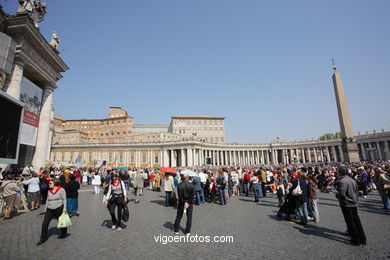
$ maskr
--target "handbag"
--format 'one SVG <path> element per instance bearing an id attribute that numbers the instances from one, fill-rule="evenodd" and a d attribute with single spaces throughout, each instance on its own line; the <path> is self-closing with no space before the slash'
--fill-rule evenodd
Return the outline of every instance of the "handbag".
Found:
<path id="1" fill-rule="evenodd" d="M 70 218 L 68 214 L 64 212 L 59 218 L 57 228 L 66 228 L 72 225 L 71 219 Z"/>
<path id="2" fill-rule="evenodd" d="M 295 196 L 297 196 L 302 195 L 302 191 L 300 187 L 300 183 L 298 178 L 298 184 L 296 188 L 292 191 L 292 195 Z"/>
<path id="3" fill-rule="evenodd" d="M 177 200 L 175 192 L 173 192 L 171 197 L 170 198 L 169 205 L 172 206 L 176 206 L 177 204 Z"/>
<path id="4" fill-rule="evenodd" d="M 123 203 L 123 206 L 122 219 L 125 223 L 126 222 L 129 220 L 129 210 L 127 204 L 128 203 Z"/>

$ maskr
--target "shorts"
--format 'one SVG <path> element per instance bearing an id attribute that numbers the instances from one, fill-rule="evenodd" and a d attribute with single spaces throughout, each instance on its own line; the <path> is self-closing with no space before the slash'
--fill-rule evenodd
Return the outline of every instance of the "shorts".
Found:
<path id="1" fill-rule="evenodd" d="M 36 192 L 29 192 L 27 193 L 27 197 L 29 202 L 39 202 L 40 200 L 40 192 L 38 191 Z"/>

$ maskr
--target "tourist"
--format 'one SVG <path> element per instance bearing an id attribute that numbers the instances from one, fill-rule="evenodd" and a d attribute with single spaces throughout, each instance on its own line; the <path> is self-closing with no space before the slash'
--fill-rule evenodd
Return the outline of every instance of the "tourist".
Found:
<path id="1" fill-rule="evenodd" d="M 161 177 L 160 173 L 156 173 L 155 176 L 155 185 L 154 183 L 155 189 L 158 193 L 159 192 L 161 191 L 160 186 L 161 188 Z"/>
<path id="2" fill-rule="evenodd" d="M 266 191 L 267 193 L 266 185 L 268 182 L 267 180 L 268 176 L 268 172 L 262 169 L 261 172 L 261 188 L 258 189 L 260 189 L 260 193 L 262 193 L 262 196 L 265 197 L 267 196 Z"/>
<path id="3" fill-rule="evenodd" d="M 337 179 L 335 184 L 337 190 L 336 197 L 339 201 L 340 206 L 347 226 L 348 233 L 351 238 L 350 240 L 344 241 L 348 244 L 357 246 L 366 244 L 366 237 L 361 223 L 359 218 L 357 209 L 358 203 L 358 190 L 356 182 L 348 176 L 348 168 L 345 166 L 341 166 L 338 170 L 339 175 Z"/>
<path id="4" fill-rule="evenodd" d="M 282 172 L 279 170 L 277 174 L 276 183 L 277 191 L 277 195 L 279 203 L 278 206 L 281 207 L 283 205 L 284 201 L 285 193 L 284 178 Z"/>
<path id="5" fill-rule="evenodd" d="M 184 174 L 182 179 L 183 181 L 179 184 L 178 191 L 178 203 L 177 214 L 176 219 L 174 225 L 174 232 L 175 234 L 179 234 L 179 230 L 180 222 L 184 212 L 184 209 L 186 209 L 187 221 L 186 225 L 185 234 L 189 235 L 191 230 L 192 222 L 193 205 L 194 191 L 194 186 L 189 182 L 189 178 L 188 174 Z"/>
<path id="6" fill-rule="evenodd" d="M 40 200 L 40 190 L 39 183 L 40 181 L 38 176 L 36 172 L 32 172 L 32 178 L 29 179 L 23 182 L 24 185 L 28 185 L 27 196 L 29 203 L 30 201 L 31 206 L 31 210 L 35 210 L 39 208 Z"/>
<path id="7" fill-rule="evenodd" d="M 259 184 L 259 180 L 260 176 L 258 171 L 256 171 L 253 176 L 252 176 L 250 180 L 252 184 L 254 196 L 255 199 L 254 202 L 258 202 L 262 195 L 260 192 Z"/>
<path id="8" fill-rule="evenodd" d="M 234 171 L 232 171 L 231 174 L 232 183 L 233 191 L 233 196 L 239 196 L 239 185 L 240 185 L 238 173 L 237 173 Z"/>
<path id="9" fill-rule="evenodd" d="M 116 230 L 121 231 L 122 229 L 121 220 L 122 222 L 122 214 L 124 203 L 127 203 L 127 198 L 126 189 L 124 183 L 119 178 L 118 174 L 114 174 L 110 183 L 107 194 L 103 197 L 104 204 L 109 210 L 111 216 L 112 224 L 112 230 Z M 115 208 L 117 208 L 117 218 L 115 212 Z"/>
<path id="10" fill-rule="evenodd" d="M 251 178 L 249 173 L 246 171 L 245 171 L 243 179 L 244 180 L 243 185 L 243 194 L 248 197 L 249 195 L 249 188 L 250 178 Z"/>
<path id="11" fill-rule="evenodd" d="M 135 201 L 135 203 L 139 203 L 140 201 L 140 197 L 142 193 L 143 185 L 144 187 L 144 174 L 140 171 L 142 170 L 138 170 L 134 176 L 134 191 L 136 196 Z"/>
<path id="12" fill-rule="evenodd" d="M 204 194 L 203 190 L 201 186 L 201 178 L 198 176 L 196 176 L 192 178 L 192 183 L 194 187 L 196 201 L 195 199 L 195 205 L 200 205 L 200 203 L 204 203 Z"/>
<path id="13" fill-rule="evenodd" d="M 318 202 L 317 195 L 317 180 L 313 174 L 309 174 L 307 177 L 308 183 L 308 187 L 307 185 L 308 191 L 308 209 L 311 214 L 313 219 L 315 223 L 319 223 L 320 218 L 319 217 L 319 213 L 317 203 Z M 309 220 L 313 220 L 311 219 L 309 218 Z"/>
<path id="14" fill-rule="evenodd" d="M 299 223 L 303 225 L 306 225 L 308 221 L 308 212 L 307 208 L 308 194 L 306 178 L 307 169 L 304 167 L 302 167 L 301 170 L 298 175 L 297 178 L 293 179 L 292 183 L 292 187 L 290 189 L 290 195 L 294 196 L 296 208 L 299 219 L 300 217 L 300 221 Z M 295 193 L 294 189 L 300 189 L 300 195 L 299 193 Z M 297 188 L 298 186 L 299 184 L 299 188 Z"/>
<path id="15" fill-rule="evenodd" d="M 8 174 L 7 176 L 6 174 L 6 181 L 3 182 L 1 187 L 3 191 L 3 194 L 4 200 L 6 204 L 6 208 L 4 217 L 4 221 L 11 218 L 11 212 L 14 207 L 17 207 L 18 201 L 17 194 L 20 190 L 15 181 L 13 181 L 13 176 Z"/>
<path id="16" fill-rule="evenodd" d="M 46 208 L 44 219 L 42 225 L 40 241 L 36 245 L 40 245 L 47 241 L 48 237 L 48 228 L 51 221 L 54 218 L 58 219 L 62 213 L 66 213 L 67 209 L 66 193 L 64 189 L 60 185 L 59 179 L 53 179 L 49 181 L 49 187 L 50 189 L 47 197 Z M 67 234 L 67 228 L 61 228 L 61 236 L 60 234 L 59 239 L 66 238 Z"/>
<path id="17" fill-rule="evenodd" d="M 223 171 L 221 170 L 219 173 L 219 175 L 216 180 L 216 185 L 218 190 L 218 194 L 220 203 L 220 205 L 226 205 L 226 193 L 225 188 L 226 190 L 227 181 L 225 178 Z"/>
<path id="18" fill-rule="evenodd" d="M 170 204 L 171 206 L 171 198 L 174 188 L 174 183 L 172 175 L 168 173 L 165 173 L 164 179 L 164 183 L 165 199 L 165 205 L 167 208 Z"/>
<path id="19" fill-rule="evenodd" d="M 95 173 L 92 173 L 92 184 L 94 187 L 95 194 L 99 194 L 100 193 L 101 177 L 97 172 L 93 172 Z"/>
<path id="20" fill-rule="evenodd" d="M 65 188 L 67 199 L 67 210 L 70 217 L 75 216 L 73 215 L 79 216 L 78 201 L 78 191 L 80 187 L 80 183 L 76 180 L 76 176 L 74 174 L 70 174 L 69 177 L 69 181 L 66 185 Z"/>
<path id="21" fill-rule="evenodd" d="M 155 190 L 155 173 L 152 171 L 149 177 L 150 179 L 149 185 L 149 189 L 153 191 Z"/>
<path id="22" fill-rule="evenodd" d="M 361 182 L 362 185 L 363 197 L 366 198 L 368 194 L 368 174 L 366 170 L 363 166 L 362 166 L 358 168 L 359 178 Z"/>
<path id="23" fill-rule="evenodd" d="M 41 200 L 41 204 L 45 204 L 46 203 L 49 189 L 49 183 L 50 179 L 47 175 L 47 171 L 45 170 L 43 170 L 40 175 L 40 188 Z"/>
<path id="24" fill-rule="evenodd" d="M 384 205 L 384 209 L 390 210 L 390 201 L 389 197 L 390 191 L 390 178 L 381 168 L 377 168 L 375 172 L 376 186 L 379 193 L 381 197 L 383 205 Z"/>

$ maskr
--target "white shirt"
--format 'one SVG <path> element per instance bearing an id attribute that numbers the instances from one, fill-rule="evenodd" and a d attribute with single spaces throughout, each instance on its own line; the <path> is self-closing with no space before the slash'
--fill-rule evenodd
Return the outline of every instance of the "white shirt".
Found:
<path id="1" fill-rule="evenodd" d="M 206 183 L 207 179 L 207 174 L 206 174 L 202 172 L 200 172 L 199 175 L 200 178 L 202 183 Z"/>
<path id="2" fill-rule="evenodd" d="M 95 175 L 92 181 L 92 185 L 101 185 L 101 179 L 100 175 Z"/>

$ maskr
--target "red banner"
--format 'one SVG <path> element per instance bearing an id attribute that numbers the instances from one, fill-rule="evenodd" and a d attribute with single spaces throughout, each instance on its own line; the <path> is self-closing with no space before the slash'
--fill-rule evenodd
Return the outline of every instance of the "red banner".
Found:
<path id="1" fill-rule="evenodd" d="M 39 123 L 39 116 L 29 111 L 25 110 L 24 113 L 23 123 L 25 123 L 35 127 L 38 127 Z"/>

